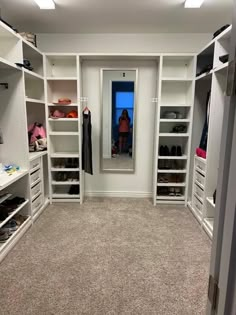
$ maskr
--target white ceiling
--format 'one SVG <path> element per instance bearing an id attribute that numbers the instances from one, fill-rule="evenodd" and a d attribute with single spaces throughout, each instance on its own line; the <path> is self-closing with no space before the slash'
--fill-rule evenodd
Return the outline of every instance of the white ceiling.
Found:
<path id="1" fill-rule="evenodd" d="M 221 26 L 227 23 L 231 23 L 232 7 L 233 0 L 206 0 L 200 9 L 184 9 L 184 0 L 55 0 L 56 6 L 56 10 L 40 10 L 33 0 L 0 0 L 0 6 L 2 13 L 2 17 L 22 31 L 31 31 L 37 33 L 168 33 L 212 33 Z"/>

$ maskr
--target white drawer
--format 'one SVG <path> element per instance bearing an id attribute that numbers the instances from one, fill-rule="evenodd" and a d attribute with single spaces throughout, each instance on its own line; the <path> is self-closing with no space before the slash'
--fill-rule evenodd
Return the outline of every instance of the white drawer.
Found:
<path id="1" fill-rule="evenodd" d="M 198 157 L 195 157 L 195 169 L 204 174 L 205 174 L 206 170 L 206 160 L 203 159 Z"/>
<path id="2" fill-rule="evenodd" d="M 31 174 L 30 177 L 31 186 L 35 184 L 33 183 L 35 183 L 41 179 L 41 169 L 38 169 L 38 170 Z"/>
<path id="3" fill-rule="evenodd" d="M 195 171 L 195 180 L 204 187 L 205 187 L 205 176 L 200 173 L 197 171 Z"/>
<path id="4" fill-rule="evenodd" d="M 36 158 L 38 159 L 34 159 L 33 161 L 30 161 L 30 173 L 31 173 L 40 168 L 40 158 Z"/>
<path id="5" fill-rule="evenodd" d="M 196 196 L 193 196 L 193 208 L 198 211 L 202 213 L 203 209 L 203 205 Z"/>
<path id="6" fill-rule="evenodd" d="M 40 182 L 32 188 L 31 189 L 31 195 L 33 201 L 36 197 L 37 196 L 42 192 L 41 186 L 41 182 Z"/>
<path id="7" fill-rule="evenodd" d="M 194 194 L 201 200 L 202 200 L 203 203 L 204 196 L 204 192 L 195 182 L 194 187 Z"/>
<path id="8" fill-rule="evenodd" d="M 38 209 L 39 211 L 39 207 L 40 209 L 43 203 L 43 199 L 42 194 L 38 196 L 32 203 L 32 211 L 33 215 Z"/>

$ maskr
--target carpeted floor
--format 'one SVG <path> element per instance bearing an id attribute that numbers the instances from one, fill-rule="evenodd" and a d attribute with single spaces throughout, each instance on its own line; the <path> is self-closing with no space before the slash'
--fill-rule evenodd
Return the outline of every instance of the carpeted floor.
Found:
<path id="1" fill-rule="evenodd" d="M 108 315 L 124 314 L 141 315 L 205 315 L 205 310 L 210 252 L 210 242 L 187 209 L 172 207 L 153 207 L 149 200 L 96 199 L 86 200 L 83 206 L 72 204 L 56 204 L 48 207 L 34 226 L 23 238 L 14 249 L 0 265 L 0 315 L 7 315 Z"/>

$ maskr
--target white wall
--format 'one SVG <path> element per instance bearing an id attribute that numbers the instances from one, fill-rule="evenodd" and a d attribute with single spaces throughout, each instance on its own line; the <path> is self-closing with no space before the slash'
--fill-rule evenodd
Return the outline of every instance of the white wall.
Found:
<path id="1" fill-rule="evenodd" d="M 109 61 L 99 61 L 91 60 L 89 61 L 84 61 L 82 67 L 83 95 L 88 97 L 89 101 L 88 105 L 92 113 L 93 157 L 94 175 L 92 176 L 86 174 L 85 179 L 85 191 L 87 194 L 94 195 L 131 196 L 151 196 L 153 175 L 152 166 L 152 161 L 154 154 L 153 143 L 154 129 L 155 103 L 151 103 L 151 98 L 156 96 L 157 63 L 154 61 L 131 61 L 127 62 Z M 100 87 L 99 83 L 100 77 L 100 69 L 104 67 L 110 67 L 112 66 L 117 67 L 121 66 L 126 67 L 138 68 L 139 74 L 138 88 L 137 92 L 136 125 L 136 169 L 135 174 L 109 174 L 100 172 L 100 143 L 101 127 L 100 123 L 101 115 L 100 92 Z"/>
<path id="2" fill-rule="evenodd" d="M 45 52 L 83 52 L 120 53 L 122 52 L 127 53 L 151 53 L 166 52 L 170 53 L 185 52 L 194 53 L 199 51 L 211 38 L 212 34 L 203 33 L 201 34 L 38 34 L 37 40 L 38 42 L 38 47 Z"/>

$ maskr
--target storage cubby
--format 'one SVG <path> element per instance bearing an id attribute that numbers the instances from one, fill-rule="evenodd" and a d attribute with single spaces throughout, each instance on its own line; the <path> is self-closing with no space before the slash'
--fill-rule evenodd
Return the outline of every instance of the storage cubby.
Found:
<path id="1" fill-rule="evenodd" d="M 192 102 L 193 84 L 190 80 L 190 82 L 180 81 L 163 81 L 162 84 L 162 88 L 161 95 L 162 93 L 161 102 L 161 106 L 190 106 Z"/>
<path id="2" fill-rule="evenodd" d="M 162 173 L 167 171 L 168 169 L 168 173 L 175 173 L 174 171 L 178 171 L 176 173 L 180 173 L 182 171 L 186 172 L 186 161 L 187 163 L 186 157 L 182 156 L 183 157 L 168 157 L 164 158 L 160 156 L 158 160 L 158 173 L 160 172 Z"/>
<path id="3" fill-rule="evenodd" d="M 22 44 L 19 37 L 9 28 L 3 23 L 0 20 L 0 40 L 1 44 L 0 49 L 0 68 L 1 66 L 1 62 L 6 63 L 4 62 L 9 62 L 10 65 L 14 66 L 15 63 L 22 62 Z"/>
<path id="4" fill-rule="evenodd" d="M 78 137 L 74 136 L 67 136 L 63 135 L 57 136 L 52 135 L 50 136 L 51 140 L 51 144 L 50 145 L 52 155 L 54 153 L 63 153 L 67 154 L 73 153 L 79 155 L 79 144 Z"/>
<path id="5" fill-rule="evenodd" d="M 31 102 L 27 102 L 26 104 L 27 118 L 27 126 L 36 122 L 42 123 L 45 128 L 46 128 L 46 121 L 45 108 L 44 104 L 40 104 Z"/>
<path id="6" fill-rule="evenodd" d="M 180 136 L 184 136 L 182 135 L 188 133 L 189 129 L 189 123 L 185 122 L 160 122 L 160 133 L 171 133 L 175 134 L 179 129 L 178 133 L 179 131 Z"/>
<path id="7" fill-rule="evenodd" d="M 51 166 L 52 166 L 51 170 L 54 171 L 71 171 L 73 170 L 78 171 L 79 169 L 79 159 L 77 158 L 52 158 L 51 161 Z"/>
<path id="8" fill-rule="evenodd" d="M 73 102 L 71 103 L 77 104 L 77 81 L 75 80 L 48 80 L 47 83 L 48 103 L 51 103 L 58 102 L 58 99 L 63 98 L 68 98 Z"/>
<path id="9" fill-rule="evenodd" d="M 23 59 L 25 59 L 29 60 L 31 65 L 33 68 L 33 70 L 32 71 L 42 76 L 44 75 L 43 68 L 43 56 L 40 52 L 29 45 L 27 43 L 23 42 Z"/>
<path id="10" fill-rule="evenodd" d="M 164 56 L 163 59 L 163 63 L 162 78 L 185 79 L 192 79 L 194 75 L 194 60 L 193 56 Z"/>
<path id="11" fill-rule="evenodd" d="M 188 152 L 188 137 L 183 137 L 182 138 L 181 133 L 179 137 L 174 137 L 170 136 L 164 137 L 161 136 L 159 139 L 159 155 L 160 153 L 160 147 L 163 146 L 167 146 L 169 150 L 169 155 L 171 155 L 171 151 L 172 147 L 175 147 L 180 146 L 181 148 L 182 156 L 187 156 Z"/>
<path id="12" fill-rule="evenodd" d="M 25 73 L 25 92 L 26 100 L 28 99 L 32 99 L 42 101 L 44 101 L 44 81 L 41 79 L 30 75 Z"/>
<path id="13" fill-rule="evenodd" d="M 229 55 L 230 49 L 230 34 L 229 32 L 228 36 L 223 37 L 216 42 L 215 52 L 214 59 L 214 69 L 218 69 L 216 68 L 221 67 L 225 64 L 220 60 L 220 56 L 221 57 L 225 55 Z M 227 60 L 226 64 L 228 62 Z"/>
<path id="14" fill-rule="evenodd" d="M 173 202 L 180 201 L 184 201 L 185 199 L 185 187 L 167 186 L 169 187 L 157 187 L 157 200 L 162 201 L 162 203 L 167 202 L 165 203 L 170 203 L 172 200 Z"/>
<path id="15" fill-rule="evenodd" d="M 62 121 L 54 119 L 49 121 L 49 132 L 63 132 L 68 133 L 66 132 L 78 133 L 78 121 L 72 121 L 70 122 L 66 121 Z"/>
<path id="16" fill-rule="evenodd" d="M 68 199 L 79 199 L 80 197 L 80 185 L 76 184 L 74 185 L 52 185 L 52 196 L 53 200 L 64 201 Z"/>
<path id="17" fill-rule="evenodd" d="M 66 78 L 76 78 L 77 76 L 77 71 L 76 56 L 60 55 L 47 55 L 46 58 L 46 76 L 49 78 L 65 77 Z"/>
<path id="18" fill-rule="evenodd" d="M 58 171 L 56 172 L 52 172 L 52 179 L 53 183 L 56 182 L 59 184 L 68 184 L 73 185 L 77 183 L 78 184 L 80 178 L 79 175 L 79 171 Z"/>
<path id="19" fill-rule="evenodd" d="M 212 67 L 213 69 L 214 57 L 215 44 L 213 41 L 212 43 L 202 50 L 200 53 L 197 57 L 197 66 L 196 75 L 198 76 L 203 74 L 202 71 L 208 66 Z"/>
<path id="20" fill-rule="evenodd" d="M 190 122 L 191 116 L 190 118 L 191 108 L 189 105 L 188 107 L 184 106 L 183 107 L 179 106 L 178 107 L 174 106 L 161 106 L 160 111 L 160 121 L 174 121 L 172 122 L 180 121 L 180 122 L 185 120 L 188 122 Z"/>

